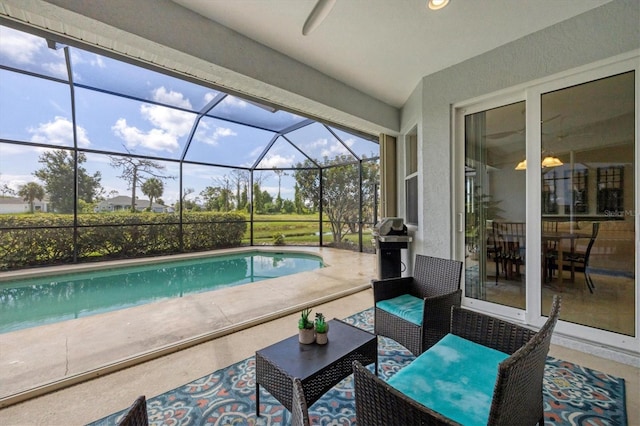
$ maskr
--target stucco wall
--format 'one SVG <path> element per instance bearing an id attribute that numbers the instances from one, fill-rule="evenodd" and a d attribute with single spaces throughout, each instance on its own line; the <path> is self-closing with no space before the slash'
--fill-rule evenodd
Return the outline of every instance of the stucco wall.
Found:
<path id="1" fill-rule="evenodd" d="M 636 0 L 616 0 L 603 6 L 528 36 L 424 78 L 402 111 L 401 130 L 409 129 L 415 119 L 416 110 L 420 109 L 419 149 L 422 153 L 419 168 L 421 179 L 421 204 L 420 227 L 415 231 L 412 252 L 446 257 L 453 256 L 454 243 L 452 231 L 454 227 L 452 175 L 453 139 L 451 128 L 452 105 L 522 84 L 640 48 L 640 3 Z M 414 101 L 416 94 L 420 94 L 421 104 L 418 108 Z"/>

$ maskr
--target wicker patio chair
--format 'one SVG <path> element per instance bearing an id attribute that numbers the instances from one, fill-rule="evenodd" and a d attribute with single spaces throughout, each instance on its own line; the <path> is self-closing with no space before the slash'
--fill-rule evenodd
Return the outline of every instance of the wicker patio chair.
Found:
<path id="1" fill-rule="evenodd" d="M 124 417 L 118 422 L 118 426 L 148 426 L 148 416 L 147 412 L 146 399 L 144 395 L 138 397 L 128 409 Z"/>
<path id="2" fill-rule="evenodd" d="M 449 332 L 452 306 L 460 306 L 461 295 L 460 283 L 463 263 L 459 261 L 420 255 L 416 255 L 413 277 L 390 278 L 372 282 L 374 297 L 374 326 L 375 334 L 391 338 L 405 347 L 415 355 L 419 355 L 434 344 Z"/>
<path id="3" fill-rule="evenodd" d="M 291 424 L 293 426 L 310 426 L 310 422 L 308 414 L 308 407 L 306 401 L 302 384 L 299 378 L 293 378 L 292 406 L 291 415 L 292 413 Z"/>
<path id="4" fill-rule="evenodd" d="M 480 345 L 509 354 L 498 366 L 490 407 L 485 406 L 489 413 L 487 425 L 543 425 L 543 376 L 552 333 L 559 316 L 560 300 L 559 296 L 554 296 L 551 312 L 543 327 L 537 332 L 524 327 L 482 314 L 456 307 L 452 308 L 452 320 L 451 333 Z M 459 423 L 419 403 L 370 372 L 358 362 L 353 361 L 357 424 L 361 426 L 385 424 L 389 426 L 455 424 Z M 478 359 L 478 364 L 482 364 L 486 359 Z M 433 377 L 428 383 L 435 383 Z M 437 352 L 439 348 L 433 348 L 433 352 Z M 407 386 L 415 386 L 412 382 Z"/>

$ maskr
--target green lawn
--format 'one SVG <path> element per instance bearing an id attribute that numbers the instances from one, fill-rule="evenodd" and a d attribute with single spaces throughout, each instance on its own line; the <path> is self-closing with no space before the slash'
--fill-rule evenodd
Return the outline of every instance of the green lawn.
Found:
<path id="1" fill-rule="evenodd" d="M 272 244 L 275 240 L 275 235 L 285 235 L 284 243 L 317 245 L 319 242 L 319 232 L 318 215 L 307 215 L 283 214 L 281 215 L 254 215 L 254 242 Z M 330 225 L 325 219 L 323 226 L 324 238 L 323 236 L 323 244 L 333 241 Z M 358 234 L 349 234 L 343 238 L 358 245 Z M 363 244 L 370 244 L 371 233 L 368 229 L 363 235 Z M 248 242 L 250 238 L 250 229 L 248 228 L 243 241 Z"/>
<path id="2" fill-rule="evenodd" d="M 286 240 L 295 239 L 300 242 L 304 242 L 317 243 L 318 238 L 316 234 L 318 231 L 318 215 L 305 215 L 283 214 L 281 215 L 254 215 L 254 240 L 266 242 L 272 241 L 275 235 L 285 235 Z M 245 234 L 245 239 L 250 239 L 250 229 L 248 228 Z"/>

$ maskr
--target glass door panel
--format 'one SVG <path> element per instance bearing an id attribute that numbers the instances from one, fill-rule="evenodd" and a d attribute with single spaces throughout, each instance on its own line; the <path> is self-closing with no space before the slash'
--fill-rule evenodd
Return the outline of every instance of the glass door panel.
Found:
<path id="1" fill-rule="evenodd" d="M 542 296 L 542 314 L 548 313 L 553 293 L 563 293 L 562 320 L 635 337 L 635 225 L 636 181 L 634 71 L 617 75 L 543 94 L 541 98 L 542 184 L 541 204 L 543 267 L 541 292 Z"/>
<path id="2" fill-rule="evenodd" d="M 465 117 L 465 296 L 524 310 L 526 303 L 526 266 L 525 262 L 526 244 L 525 224 L 526 210 L 526 177 L 523 168 L 525 153 L 525 102 L 520 102 L 464 116 Z"/>

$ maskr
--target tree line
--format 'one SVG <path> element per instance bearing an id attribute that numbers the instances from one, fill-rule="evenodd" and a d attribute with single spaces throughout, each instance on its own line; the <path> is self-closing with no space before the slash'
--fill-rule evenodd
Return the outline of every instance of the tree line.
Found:
<path id="1" fill-rule="evenodd" d="M 321 174 L 323 191 L 322 212 L 330 223 L 334 239 L 338 243 L 347 233 L 356 233 L 361 213 L 365 218 L 373 215 L 375 193 L 379 176 L 379 168 L 377 162 L 363 160 L 360 167 L 347 155 L 338 155 L 331 159 L 325 157 L 322 175 L 311 160 L 298 163 L 291 172 L 295 182 L 293 200 L 281 198 L 281 179 L 288 174 L 285 170 L 273 169 L 278 178 L 278 192 L 275 197 L 261 187 L 264 177 L 259 173 L 254 175 L 252 191 L 254 212 L 258 214 L 317 214 L 320 207 Z M 32 182 L 25 184 L 17 191 L 17 195 L 30 204 L 30 211 L 34 212 L 34 200 L 43 200 L 48 194 L 51 211 L 58 213 L 74 213 L 73 183 L 77 180 L 78 212 L 90 214 L 97 203 L 105 199 L 100 171 L 90 174 L 84 166 L 86 155 L 61 149 L 42 153 L 38 160 L 42 167 L 32 173 L 45 185 Z M 251 208 L 250 173 L 245 170 L 234 169 L 229 174 L 214 179 L 214 184 L 206 187 L 196 196 L 194 188 L 184 188 L 181 199 L 173 205 L 176 210 L 181 208 L 185 211 L 215 211 L 220 212 L 243 211 L 249 212 Z M 129 156 L 110 156 L 110 165 L 121 172 L 119 177 L 126 182 L 131 193 L 131 211 L 136 212 L 135 202 L 138 189 L 149 198 L 149 210 L 154 201 L 163 205 L 164 182 L 176 178 L 166 174 L 165 166 L 157 161 Z M 12 190 L 2 187 L 3 194 Z"/>

